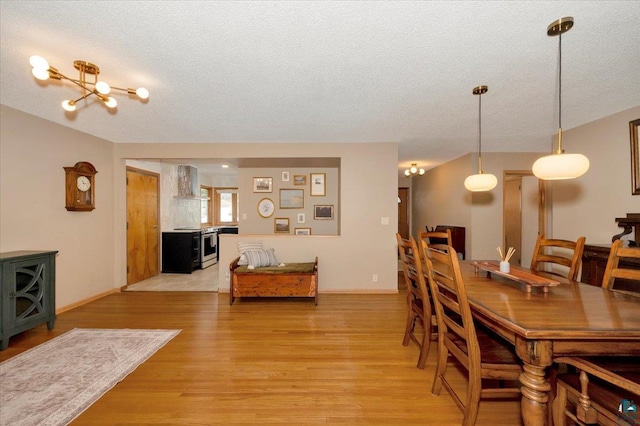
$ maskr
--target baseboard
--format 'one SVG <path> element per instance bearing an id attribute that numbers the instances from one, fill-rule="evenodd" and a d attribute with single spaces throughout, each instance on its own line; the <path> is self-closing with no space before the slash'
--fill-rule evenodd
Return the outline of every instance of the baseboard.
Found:
<path id="1" fill-rule="evenodd" d="M 103 297 L 107 296 L 111 294 L 120 292 L 120 289 L 111 289 L 111 290 L 101 293 L 74 303 L 55 310 L 57 315 L 83 305 L 94 301 Z"/>

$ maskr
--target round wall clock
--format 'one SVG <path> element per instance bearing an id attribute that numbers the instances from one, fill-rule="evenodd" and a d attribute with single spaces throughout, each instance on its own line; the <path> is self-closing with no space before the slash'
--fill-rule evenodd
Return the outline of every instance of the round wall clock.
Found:
<path id="1" fill-rule="evenodd" d="M 264 198 L 259 201 L 257 208 L 258 212 L 262 218 L 267 218 L 271 216 L 272 216 L 275 210 L 275 206 L 274 203 L 271 199 L 267 198 Z"/>

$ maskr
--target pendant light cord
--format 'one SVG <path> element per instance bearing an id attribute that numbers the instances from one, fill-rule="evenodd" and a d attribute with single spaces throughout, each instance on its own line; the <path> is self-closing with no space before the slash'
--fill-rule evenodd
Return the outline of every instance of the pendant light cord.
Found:
<path id="1" fill-rule="evenodd" d="M 482 169 L 481 148 L 481 101 L 482 93 L 480 93 L 479 98 L 479 122 L 478 120 L 479 149 L 478 153 L 479 155 L 478 159 L 479 165 L 479 174 L 483 173 Z"/>
<path id="2" fill-rule="evenodd" d="M 559 126 L 560 130 L 562 127 L 561 123 L 562 105 L 561 106 L 562 100 L 562 45 L 561 47 L 562 41 L 562 35 L 560 32 L 559 37 L 559 92 Z"/>

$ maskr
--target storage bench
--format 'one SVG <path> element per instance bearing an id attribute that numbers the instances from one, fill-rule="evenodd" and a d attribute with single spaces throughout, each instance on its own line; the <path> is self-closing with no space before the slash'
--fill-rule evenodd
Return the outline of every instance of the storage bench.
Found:
<path id="1" fill-rule="evenodd" d="M 314 298 L 317 306 L 318 298 L 318 261 L 317 256 L 314 262 L 302 263 L 291 263 L 281 267 L 277 266 L 261 267 L 250 269 L 246 266 L 238 265 L 239 257 L 230 264 L 230 304 L 233 304 L 236 297 L 305 297 Z"/>

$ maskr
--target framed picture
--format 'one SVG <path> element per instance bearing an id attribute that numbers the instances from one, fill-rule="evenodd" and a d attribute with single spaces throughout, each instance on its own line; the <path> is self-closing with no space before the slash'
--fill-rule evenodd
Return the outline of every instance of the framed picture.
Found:
<path id="1" fill-rule="evenodd" d="M 269 177 L 253 177 L 253 193 L 269 193 L 273 192 L 272 187 L 273 189 L 273 178 Z"/>
<path id="2" fill-rule="evenodd" d="M 631 156 L 632 193 L 632 195 L 640 195 L 640 141 L 639 136 L 640 118 L 629 122 L 630 130 Z"/>
<path id="3" fill-rule="evenodd" d="M 272 216 L 275 210 L 275 206 L 272 200 L 268 198 L 264 198 L 259 201 L 259 202 L 257 206 L 257 209 L 260 216 L 264 218 L 268 218 L 268 217 Z"/>
<path id="4" fill-rule="evenodd" d="M 295 228 L 294 230 L 294 234 L 297 235 L 311 235 L 311 228 Z"/>
<path id="5" fill-rule="evenodd" d="M 311 196 L 326 196 L 326 186 L 325 182 L 326 178 L 326 173 L 311 173 L 310 178 L 311 182 L 310 193 Z"/>
<path id="6" fill-rule="evenodd" d="M 287 171 L 283 171 L 281 175 L 281 180 L 284 182 L 289 182 L 290 178 L 290 173 Z"/>
<path id="7" fill-rule="evenodd" d="M 280 189 L 280 208 L 285 209 L 293 209 L 304 208 L 304 189 Z"/>
<path id="8" fill-rule="evenodd" d="M 314 205 L 314 219 L 319 220 L 330 220 L 334 218 L 334 205 Z"/>
<path id="9" fill-rule="evenodd" d="M 275 218 L 274 221 L 274 232 L 277 233 L 288 233 L 290 232 L 289 223 L 289 218 Z"/>
<path id="10" fill-rule="evenodd" d="M 300 224 L 304 224 L 306 221 L 306 217 L 305 213 L 298 213 L 297 216 L 297 223 Z"/>
<path id="11" fill-rule="evenodd" d="M 306 175 L 294 175 L 293 181 L 294 183 L 294 185 L 306 185 Z"/>

